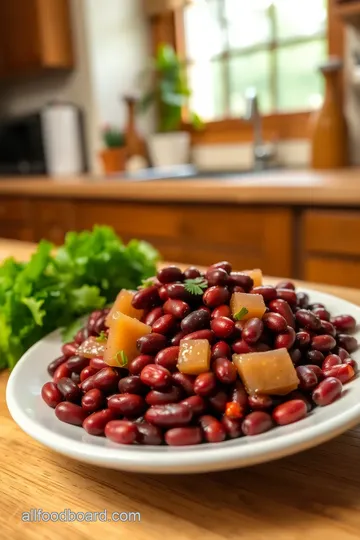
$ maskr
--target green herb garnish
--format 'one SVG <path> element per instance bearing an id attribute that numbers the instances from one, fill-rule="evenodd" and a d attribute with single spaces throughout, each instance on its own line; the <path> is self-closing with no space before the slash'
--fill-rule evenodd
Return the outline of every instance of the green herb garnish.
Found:
<path id="1" fill-rule="evenodd" d="M 188 292 L 194 295 L 202 295 L 204 291 L 208 286 L 208 283 L 206 279 L 202 277 L 198 277 L 193 279 L 188 279 L 184 281 L 185 288 Z"/>
<path id="2" fill-rule="evenodd" d="M 107 337 L 105 332 L 103 331 L 101 331 L 101 332 L 97 338 L 94 340 L 99 343 L 103 343 L 107 341 Z"/>
<path id="3" fill-rule="evenodd" d="M 123 350 L 117 352 L 114 358 L 115 361 L 117 362 L 118 366 L 122 368 L 127 367 L 128 363 L 128 359 L 126 354 Z"/>
<path id="4" fill-rule="evenodd" d="M 140 285 L 139 289 L 145 288 L 148 288 L 154 285 L 155 281 L 155 278 L 153 277 L 152 277 L 142 280 L 141 287 Z"/>
<path id="5" fill-rule="evenodd" d="M 249 312 L 249 310 L 245 307 L 243 307 L 240 311 L 235 314 L 234 314 L 233 318 L 238 321 L 242 320 Z"/>

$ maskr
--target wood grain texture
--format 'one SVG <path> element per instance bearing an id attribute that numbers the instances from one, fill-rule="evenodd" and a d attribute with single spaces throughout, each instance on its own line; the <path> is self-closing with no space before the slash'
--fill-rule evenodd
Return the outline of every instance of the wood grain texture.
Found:
<path id="1" fill-rule="evenodd" d="M 319 447 L 282 460 L 246 469 L 210 474 L 173 476 L 137 475 L 85 465 L 61 456 L 45 448 L 22 432 L 9 416 L 4 397 L 8 373 L 3 371 L 0 375 L 0 469 L 1 494 L 0 525 L 1 535 L 12 540 L 62 540 L 68 538 L 79 540 L 89 540 L 101 537 L 140 540 L 190 540 L 200 538 L 208 540 L 301 540 L 305 537 L 309 540 L 358 540 L 360 525 L 360 470 L 358 466 L 360 447 L 360 427 Z M 74 511 L 141 512 L 141 523 L 39 523 L 23 524 L 20 514 L 32 508 L 60 512 L 67 507 Z M 0 241 L 0 258 L 10 254 L 25 260 L 35 247 L 29 244 Z M 318 289 L 331 292 L 360 304 L 360 291 L 319 285 Z"/>
<path id="2" fill-rule="evenodd" d="M 347 255 L 355 255 L 360 256 L 360 211 L 338 210 L 323 210 L 319 209 L 304 211 L 304 241 L 305 249 L 312 252 L 325 253 L 329 254 L 333 253 Z"/>
<path id="3" fill-rule="evenodd" d="M 37 4 L 37 15 L 39 22 L 40 40 L 42 61 L 44 65 L 49 68 L 61 68 L 68 69 L 74 67 L 74 53 L 73 49 L 70 7 L 70 0 L 36 0 Z"/>

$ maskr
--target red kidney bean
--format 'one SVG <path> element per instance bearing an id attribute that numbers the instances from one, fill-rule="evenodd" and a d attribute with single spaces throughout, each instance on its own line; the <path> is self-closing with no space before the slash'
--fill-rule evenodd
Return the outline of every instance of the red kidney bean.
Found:
<path id="1" fill-rule="evenodd" d="M 152 326 L 153 332 L 165 335 L 169 333 L 173 330 L 176 325 L 176 320 L 174 316 L 169 314 L 165 314 L 156 320 Z"/>
<path id="2" fill-rule="evenodd" d="M 141 289 L 135 293 L 132 299 L 132 306 L 136 309 L 150 309 L 158 303 L 160 299 L 158 289 L 155 285 L 149 287 Z"/>
<path id="3" fill-rule="evenodd" d="M 297 304 L 297 296 L 295 291 L 291 289 L 282 288 L 278 288 L 276 289 L 277 293 L 277 298 L 280 299 L 287 301 L 290 306 L 296 306 Z"/>
<path id="4" fill-rule="evenodd" d="M 318 380 L 316 375 L 314 371 L 307 366 L 298 366 L 296 369 L 297 375 L 300 382 L 299 387 L 304 390 L 310 390 L 314 388 L 318 383 Z"/>
<path id="5" fill-rule="evenodd" d="M 267 395 L 255 394 L 249 396 L 248 400 L 250 408 L 254 410 L 265 410 L 269 409 L 273 407 L 274 403 L 273 399 L 269 396 Z"/>
<path id="6" fill-rule="evenodd" d="M 105 436 L 113 442 L 120 444 L 130 444 L 134 443 L 137 439 L 138 435 L 138 426 L 132 422 L 127 420 L 116 420 L 112 419 L 105 425 L 104 430 Z"/>
<path id="7" fill-rule="evenodd" d="M 196 267 L 192 266 L 190 267 L 189 267 L 184 271 L 184 275 L 185 279 L 194 279 L 203 275 L 201 273 Z"/>
<path id="8" fill-rule="evenodd" d="M 330 322 L 325 320 L 321 320 L 321 331 L 323 334 L 327 334 L 333 337 L 336 337 L 336 330 L 334 326 Z"/>
<path id="9" fill-rule="evenodd" d="M 222 339 L 226 339 L 231 336 L 233 332 L 235 327 L 235 323 L 230 318 L 224 317 L 218 317 L 212 320 L 210 326 L 216 337 Z"/>
<path id="10" fill-rule="evenodd" d="M 307 359 L 309 364 L 313 364 L 317 365 L 322 366 L 324 359 L 325 358 L 323 353 L 317 350 L 311 350 L 307 352 Z"/>
<path id="11" fill-rule="evenodd" d="M 61 350 L 63 355 L 67 357 L 68 358 L 72 356 L 75 356 L 78 348 L 78 344 L 74 342 L 69 342 L 71 343 L 66 343 L 63 345 Z"/>
<path id="12" fill-rule="evenodd" d="M 216 376 L 218 380 L 222 383 L 227 384 L 231 384 L 235 382 L 237 378 L 237 372 L 236 368 L 232 362 L 226 358 L 220 358 L 215 359 L 212 365 L 212 369 Z"/>
<path id="13" fill-rule="evenodd" d="M 266 285 L 262 286 L 254 287 L 251 292 L 253 294 L 258 294 L 262 296 L 263 296 L 264 302 L 267 303 L 271 301 L 272 300 L 276 299 L 277 295 L 277 293 L 276 289 L 272 286 L 264 286 Z"/>
<path id="14" fill-rule="evenodd" d="M 321 303 L 314 303 L 309 306 L 310 311 L 311 310 L 312 310 L 320 308 L 325 308 L 325 305 Z"/>
<path id="15" fill-rule="evenodd" d="M 300 350 L 298 349 L 294 349 L 290 351 L 289 352 L 289 353 L 293 363 L 295 366 L 299 364 L 302 360 L 302 354 Z"/>
<path id="16" fill-rule="evenodd" d="M 283 316 L 278 313 L 273 312 L 269 312 L 264 314 L 262 321 L 266 328 L 267 328 L 274 332 L 279 333 L 283 332 L 287 330 L 287 322 Z"/>
<path id="17" fill-rule="evenodd" d="M 252 290 L 254 283 L 253 279 L 248 275 L 244 273 L 240 272 L 230 272 L 229 284 L 233 286 L 238 286 L 245 290 L 243 291 L 245 292 L 249 292 Z"/>
<path id="18" fill-rule="evenodd" d="M 337 338 L 339 346 L 343 348 L 349 353 L 354 352 L 358 347 L 358 343 L 356 338 L 352 336 L 350 336 L 346 334 L 339 334 Z"/>
<path id="19" fill-rule="evenodd" d="M 324 371 L 328 370 L 333 367 L 337 365 L 341 365 L 342 364 L 342 360 L 341 359 L 338 355 L 334 354 L 329 354 L 325 359 L 322 364 L 322 370 Z"/>
<path id="20" fill-rule="evenodd" d="M 70 402 L 61 402 L 56 406 L 55 410 L 55 414 L 58 419 L 63 422 L 75 425 L 81 426 L 86 418 L 87 414 L 85 410 L 80 406 Z"/>
<path id="21" fill-rule="evenodd" d="M 179 427 L 170 429 L 165 433 L 165 441 L 167 445 L 172 446 L 185 446 L 199 444 L 202 440 L 202 434 L 200 428 L 196 427 Z"/>
<path id="22" fill-rule="evenodd" d="M 159 427 L 176 427 L 183 426 L 191 422 L 192 416 L 192 412 L 189 407 L 180 403 L 175 404 L 159 405 L 152 406 L 147 410 L 144 417 L 146 421 Z"/>
<path id="23" fill-rule="evenodd" d="M 105 427 L 107 423 L 115 419 L 115 413 L 110 409 L 102 409 L 104 410 L 97 411 L 91 414 L 84 420 L 82 425 L 86 432 L 92 435 L 99 436 L 104 434 Z"/>
<path id="24" fill-rule="evenodd" d="M 152 405 L 158 405 L 174 403 L 178 403 L 181 399 L 183 397 L 183 393 L 180 387 L 174 385 L 168 389 L 161 391 L 155 390 L 151 390 L 146 396 L 146 400 L 147 404 Z"/>
<path id="25" fill-rule="evenodd" d="M 307 406 L 303 400 L 291 400 L 277 406 L 273 411 L 272 416 L 275 422 L 279 425 L 287 425 L 298 421 L 306 417 L 307 413 Z"/>
<path id="26" fill-rule="evenodd" d="M 136 425 L 138 431 L 137 435 L 136 440 L 139 444 L 148 445 L 159 445 L 162 443 L 163 439 L 162 431 L 157 427 L 153 425 L 146 422 L 142 422 L 137 424 Z"/>
<path id="27" fill-rule="evenodd" d="M 214 410 L 220 413 L 224 413 L 227 405 L 228 397 L 225 391 L 221 390 L 215 394 L 207 398 L 210 404 Z"/>
<path id="28" fill-rule="evenodd" d="M 318 331 L 321 327 L 321 322 L 319 318 L 312 312 L 309 310 L 301 309 L 296 312 L 295 316 L 297 321 L 304 329 L 309 330 Z"/>
<path id="29" fill-rule="evenodd" d="M 207 280 L 210 287 L 219 285 L 222 286 L 227 285 L 227 284 L 229 280 L 229 274 L 224 269 L 220 268 L 212 268 L 210 267 L 205 276 Z"/>
<path id="30" fill-rule="evenodd" d="M 172 380 L 174 384 L 181 387 L 185 392 L 188 396 L 190 396 L 194 395 L 194 382 L 196 377 L 191 375 L 185 374 L 178 372 L 176 372 L 172 374 Z"/>
<path id="31" fill-rule="evenodd" d="M 161 269 L 157 272 L 157 278 L 161 283 L 165 284 L 174 282 L 179 281 L 183 281 L 184 277 L 183 273 L 182 273 L 181 269 L 175 266 L 169 266 Z"/>
<path id="32" fill-rule="evenodd" d="M 243 328 L 242 337 L 247 343 L 254 344 L 259 340 L 261 336 L 264 329 L 263 322 L 258 318 L 252 318 L 247 320 Z"/>
<path id="33" fill-rule="evenodd" d="M 155 364 L 162 366 L 170 371 L 174 371 L 176 369 L 179 353 L 179 346 L 171 346 L 173 347 L 168 347 L 158 352 L 155 358 Z"/>
<path id="34" fill-rule="evenodd" d="M 109 366 L 104 362 L 105 361 L 101 358 L 96 357 L 91 359 L 90 360 L 90 364 L 89 362 L 90 367 L 94 368 L 96 371 L 100 371 L 102 369 Z"/>
<path id="35" fill-rule="evenodd" d="M 81 404 L 84 410 L 88 413 L 92 413 L 101 409 L 104 407 L 105 399 L 103 393 L 99 389 L 95 389 L 90 390 L 82 396 Z"/>
<path id="36" fill-rule="evenodd" d="M 159 365 L 151 364 L 144 367 L 140 374 L 140 378 L 143 383 L 148 386 L 154 389 L 158 390 L 162 390 L 168 388 L 171 382 L 171 375 L 169 371 L 165 368 Z"/>
<path id="37" fill-rule="evenodd" d="M 297 331 L 295 342 L 296 342 L 296 346 L 300 348 L 301 349 L 306 348 L 310 345 L 311 337 L 308 331 L 299 331 L 298 333 Z"/>
<path id="38" fill-rule="evenodd" d="M 358 366 L 354 359 L 349 358 L 345 358 L 347 359 L 344 359 L 343 363 L 352 367 L 355 373 L 357 372 Z"/>
<path id="39" fill-rule="evenodd" d="M 330 313 L 324 308 L 317 308 L 313 310 L 313 312 L 316 316 L 320 318 L 320 320 L 326 321 L 330 321 Z"/>
<path id="40" fill-rule="evenodd" d="M 190 396 L 180 402 L 184 404 L 189 407 L 192 412 L 194 415 L 198 415 L 202 414 L 206 411 L 207 407 L 207 405 L 205 401 L 202 397 L 195 395 L 194 396 Z"/>
<path id="41" fill-rule="evenodd" d="M 80 382 L 80 374 L 73 372 L 71 375 L 71 379 L 72 379 L 74 383 L 79 384 Z"/>
<path id="42" fill-rule="evenodd" d="M 211 317 L 212 319 L 220 317 L 225 317 L 229 318 L 233 315 L 231 315 L 231 311 L 229 306 L 225 304 L 224 304 L 215 308 L 211 313 Z"/>
<path id="43" fill-rule="evenodd" d="M 210 266 L 209 269 L 214 269 L 220 268 L 224 270 L 229 274 L 230 274 L 232 270 L 232 266 L 230 262 L 226 261 L 221 261 L 216 263 L 215 263 Z"/>
<path id="44" fill-rule="evenodd" d="M 339 332 L 343 332 L 354 331 L 356 327 L 356 320 L 350 315 L 342 315 L 334 317 L 331 320 L 332 323 Z"/>
<path id="45" fill-rule="evenodd" d="M 340 347 L 338 347 L 337 350 L 337 354 L 341 359 L 343 361 L 347 358 L 351 357 L 350 356 L 350 355 L 344 348 Z"/>
<path id="46" fill-rule="evenodd" d="M 297 295 L 297 300 L 298 306 L 302 309 L 307 309 L 309 305 L 309 297 L 307 293 L 302 292 L 298 292 Z"/>
<path id="47" fill-rule="evenodd" d="M 245 341 L 246 340 L 240 339 L 242 340 L 238 340 L 233 343 L 232 344 L 232 349 L 234 353 L 239 354 L 244 354 L 257 351 L 257 348 L 254 346 L 252 346 Z"/>
<path id="48" fill-rule="evenodd" d="M 192 299 L 192 295 L 187 290 L 184 284 L 182 283 L 171 283 L 167 285 L 166 284 L 167 295 L 169 299 L 173 299 L 180 300 L 188 302 Z"/>
<path id="49" fill-rule="evenodd" d="M 54 408 L 61 402 L 63 401 L 63 396 L 62 394 L 55 383 L 51 382 L 48 382 L 44 384 L 42 388 L 41 393 L 42 398 L 49 407 Z"/>
<path id="50" fill-rule="evenodd" d="M 89 376 L 80 383 L 79 388 L 83 391 L 81 392 L 85 393 L 94 388 L 95 388 L 94 383 L 94 376 L 97 372 L 93 373 L 95 374 Z"/>
<path id="51" fill-rule="evenodd" d="M 231 397 L 231 401 L 232 401 L 239 404 L 241 408 L 245 411 L 248 407 L 248 395 L 241 381 L 237 380 L 235 384 L 235 387 L 232 392 Z"/>
<path id="52" fill-rule="evenodd" d="M 174 316 L 174 317 L 178 319 L 182 319 L 191 312 L 189 304 L 183 301 L 184 300 L 172 299 L 167 299 L 163 306 L 163 309 L 166 314 L 170 314 Z"/>
<path id="53" fill-rule="evenodd" d="M 53 376 L 53 382 L 57 383 L 59 380 L 65 377 L 69 377 L 71 376 L 71 372 L 66 363 L 62 363 L 64 364 L 59 365 L 55 371 L 54 375 Z"/>
<path id="54" fill-rule="evenodd" d="M 339 379 L 333 377 L 329 377 L 320 383 L 315 389 L 312 394 L 312 398 L 316 405 L 321 406 L 325 406 L 330 404 L 340 397 L 342 390 L 342 384 Z"/>
<path id="55" fill-rule="evenodd" d="M 180 331 L 173 336 L 170 341 L 171 346 L 179 346 L 180 343 L 183 338 L 185 337 L 186 333 L 182 331 Z"/>
<path id="56" fill-rule="evenodd" d="M 76 383 L 72 379 L 68 377 L 64 377 L 57 381 L 57 386 L 59 390 L 64 397 L 66 401 L 75 402 L 80 401 L 81 396 L 82 394 L 80 389 Z"/>
<path id="57" fill-rule="evenodd" d="M 211 349 L 211 361 L 213 361 L 217 359 L 218 358 L 231 358 L 231 349 L 229 345 L 224 341 L 219 341 L 213 345 Z"/>
<path id="58" fill-rule="evenodd" d="M 185 340 L 189 340 L 206 339 L 211 343 L 214 341 L 215 337 L 214 333 L 210 330 L 206 329 L 202 330 L 199 330 L 195 332 L 186 335 L 183 339 Z"/>
<path id="59" fill-rule="evenodd" d="M 209 313 L 203 309 L 199 309 L 192 312 L 184 318 L 181 322 L 181 330 L 187 334 L 209 327 L 210 317 Z"/>
<path id="60" fill-rule="evenodd" d="M 80 374 L 80 373 L 85 367 L 89 365 L 89 359 L 83 357 L 77 356 L 72 356 L 74 357 L 70 357 L 67 361 L 67 366 L 71 372 L 74 372 Z"/>
<path id="61" fill-rule="evenodd" d="M 232 290 L 232 292 L 239 292 L 244 293 L 246 292 L 244 288 L 239 286 L 234 286 Z"/>
<path id="62" fill-rule="evenodd" d="M 308 364 L 304 367 L 306 367 L 312 370 L 316 376 L 318 381 L 319 382 L 324 379 L 324 375 L 322 369 L 318 365 L 312 364 Z"/>
<path id="63" fill-rule="evenodd" d="M 129 372 L 133 375 L 139 375 L 144 368 L 146 366 L 154 363 L 154 357 L 150 355 L 145 354 L 141 354 L 135 358 L 134 359 L 129 361 L 128 368 Z"/>
<path id="64" fill-rule="evenodd" d="M 93 326 L 93 332 L 96 334 L 100 335 L 100 333 L 106 329 L 105 320 L 106 322 L 106 316 L 104 315 L 100 316 L 95 322 Z"/>
<path id="65" fill-rule="evenodd" d="M 117 415 L 122 415 L 126 417 L 138 417 L 143 413 L 146 408 L 146 404 L 144 398 L 136 394 L 124 393 L 126 394 L 114 394 L 108 398 L 108 408 L 113 411 Z"/>
<path id="66" fill-rule="evenodd" d="M 199 419 L 204 439 L 208 442 L 213 443 L 221 442 L 225 440 L 226 436 L 226 432 L 224 427 L 221 422 L 214 417 L 210 415 L 202 415 Z"/>
<path id="67" fill-rule="evenodd" d="M 295 287 L 296 288 L 294 283 L 290 281 L 281 281 L 276 285 L 276 289 L 289 289 L 295 291 Z"/>
<path id="68" fill-rule="evenodd" d="M 141 354 L 153 355 L 160 351 L 161 349 L 165 348 L 167 344 L 167 340 L 165 336 L 161 334 L 157 333 L 151 333 L 140 337 L 137 341 L 137 347 Z"/>
<path id="69" fill-rule="evenodd" d="M 355 372 L 352 366 L 347 364 L 343 364 L 341 365 L 334 366 L 325 371 L 324 369 L 324 374 L 325 378 L 334 377 L 339 380 L 342 384 L 344 384 L 348 382 L 355 376 Z"/>
<path id="70" fill-rule="evenodd" d="M 86 327 L 81 329 L 77 332 L 77 333 L 74 339 L 75 342 L 79 345 L 81 345 L 82 342 L 89 338 L 90 334 L 90 332 L 88 328 Z"/>
<path id="71" fill-rule="evenodd" d="M 162 285 L 158 290 L 158 293 L 161 301 L 164 302 L 167 300 L 168 300 L 168 293 L 166 285 Z"/>
<path id="72" fill-rule="evenodd" d="M 148 391 L 147 387 L 143 383 L 138 375 L 133 375 L 129 376 L 123 378 L 119 380 L 118 387 L 120 393 L 126 393 L 142 395 Z"/>
<path id="73" fill-rule="evenodd" d="M 324 351 L 328 351 L 335 348 L 336 346 L 336 341 L 332 336 L 328 335 L 320 335 L 313 337 L 311 344 L 312 349 L 317 350 Z"/>
<path id="74" fill-rule="evenodd" d="M 301 392 L 299 390 L 295 390 L 287 395 L 286 398 L 289 400 L 302 400 L 305 404 L 307 408 L 307 412 L 310 412 L 312 409 L 312 405 L 308 398 Z"/>
<path id="75" fill-rule="evenodd" d="M 269 430 L 273 427 L 273 422 L 271 417 L 268 413 L 261 411 L 252 412 L 246 416 L 242 423 L 242 431 L 244 435 L 251 436 L 257 435 L 265 432 Z"/>
<path id="76" fill-rule="evenodd" d="M 288 326 L 287 331 L 276 335 L 274 343 L 274 346 L 276 349 L 285 348 L 289 350 L 294 345 L 296 336 L 295 331 L 292 327 Z"/>
<path id="77" fill-rule="evenodd" d="M 156 307 L 153 309 L 148 313 L 147 314 L 144 319 L 144 323 L 150 326 L 154 326 L 153 325 L 157 319 L 159 319 L 164 313 L 162 307 Z"/>
<path id="78" fill-rule="evenodd" d="M 204 305 L 200 305 L 198 308 L 198 310 L 202 310 L 206 311 L 210 316 L 211 314 L 212 313 L 210 308 Z"/>
<path id="79" fill-rule="evenodd" d="M 285 300 L 281 299 L 275 299 L 270 302 L 269 307 L 270 311 L 273 312 L 278 313 L 284 317 L 287 322 L 288 326 L 295 327 L 295 320 L 294 315 L 289 305 Z"/>
<path id="80" fill-rule="evenodd" d="M 214 286 L 209 288 L 204 292 L 203 296 L 203 300 L 204 304 L 212 308 L 214 308 L 228 302 L 230 298 L 230 294 L 229 290 L 225 287 L 219 286 Z"/>
<path id="81" fill-rule="evenodd" d="M 225 431 L 229 438 L 233 439 L 239 437 L 243 434 L 242 433 L 241 427 L 242 421 L 241 419 L 231 418 L 227 416 L 224 416 L 221 421 Z"/>
<path id="82" fill-rule="evenodd" d="M 108 366 L 108 367 L 104 368 L 96 373 L 96 374 L 92 376 L 93 381 L 92 381 L 94 389 L 95 387 L 107 393 L 109 393 L 113 391 L 117 388 L 119 379 L 119 374 L 115 369 Z M 84 390 L 84 386 L 89 379 L 88 379 L 82 383 L 82 387 Z"/>
<path id="83" fill-rule="evenodd" d="M 213 372 L 207 372 L 206 373 L 202 373 L 197 376 L 194 383 L 194 390 L 196 394 L 205 397 L 209 396 L 215 392 L 216 388 L 216 378 Z"/>
<path id="84" fill-rule="evenodd" d="M 51 362 L 48 366 L 47 370 L 50 376 L 53 376 L 55 372 L 58 367 L 66 362 L 68 357 L 63 355 L 62 355 Z"/>
<path id="85" fill-rule="evenodd" d="M 94 327 L 98 319 L 103 316 L 103 310 L 97 310 L 93 312 L 92 312 L 88 319 L 87 326 L 88 329 L 90 333 L 93 333 L 94 331 Z"/>

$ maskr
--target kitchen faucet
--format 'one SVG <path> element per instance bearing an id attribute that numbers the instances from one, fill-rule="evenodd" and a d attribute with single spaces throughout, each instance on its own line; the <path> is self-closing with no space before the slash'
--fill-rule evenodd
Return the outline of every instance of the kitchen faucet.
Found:
<path id="1" fill-rule="evenodd" d="M 252 122 L 254 133 L 253 149 L 254 157 L 254 169 L 258 171 L 263 170 L 269 167 L 269 163 L 275 155 L 275 150 L 273 146 L 264 143 L 263 136 L 262 119 L 259 107 L 259 103 L 257 91 L 253 88 L 249 88 L 246 93 L 246 108 L 244 118 L 245 121 Z"/>

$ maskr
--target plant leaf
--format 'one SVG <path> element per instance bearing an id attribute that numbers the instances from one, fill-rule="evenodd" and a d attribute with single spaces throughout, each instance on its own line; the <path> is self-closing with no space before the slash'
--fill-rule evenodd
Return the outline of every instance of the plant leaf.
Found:
<path id="1" fill-rule="evenodd" d="M 249 311 L 246 307 L 242 307 L 240 311 L 235 314 L 234 314 L 233 318 L 238 321 L 242 320 L 249 312 Z"/>

